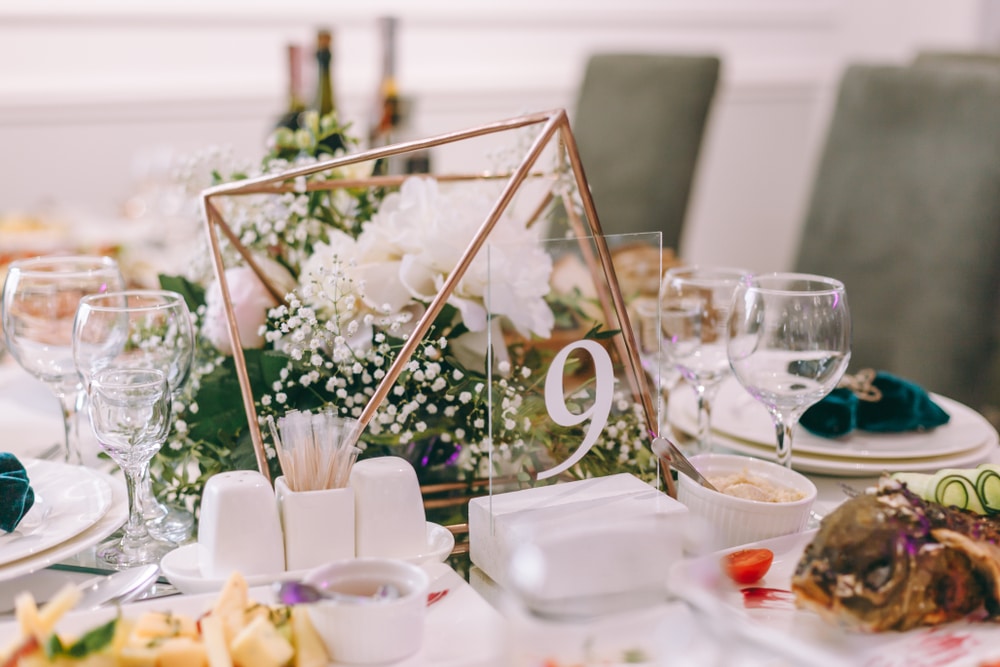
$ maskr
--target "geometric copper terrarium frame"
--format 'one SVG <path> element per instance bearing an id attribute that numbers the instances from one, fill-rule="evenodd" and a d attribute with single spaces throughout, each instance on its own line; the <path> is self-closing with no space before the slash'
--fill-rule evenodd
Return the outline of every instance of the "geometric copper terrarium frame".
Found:
<path id="1" fill-rule="evenodd" d="M 226 239 L 280 303 L 285 297 L 266 276 L 223 216 L 218 201 L 223 198 L 251 195 L 302 192 L 292 181 L 303 177 L 355 164 L 411 153 L 487 135 L 521 129 L 538 130 L 520 163 L 507 174 L 434 175 L 440 182 L 490 178 L 504 183 L 499 196 L 458 263 L 430 302 L 358 418 L 360 432 L 365 429 L 403 371 L 408 361 L 507 208 L 521 184 L 531 177 L 542 154 L 554 140 L 560 142 L 561 154 L 566 156 L 565 173 L 574 179 L 584 216 L 579 215 L 571 202 L 563 201 L 569 227 L 577 238 L 589 237 L 591 244 L 581 243 L 581 253 L 594 283 L 595 293 L 605 317 L 610 321 L 614 312 L 625 325 L 613 343 L 625 366 L 624 370 L 632 396 L 641 406 L 650 438 L 658 435 L 657 416 L 641 364 L 632 327 L 628 325 L 628 312 L 609 249 L 601 228 L 566 112 L 560 109 L 516 117 L 465 130 L 350 154 L 282 172 L 214 186 L 202 191 L 201 200 L 216 277 L 220 286 L 226 314 L 226 321 L 245 412 L 259 470 L 270 479 L 264 443 L 225 271 L 219 233 Z M 385 175 L 354 179 L 342 178 L 308 182 L 307 190 L 368 187 L 395 187 L 402 183 L 404 176 Z M 549 190 L 546 203 L 567 193 Z M 673 491 L 670 477 L 664 470 L 664 478 Z"/>

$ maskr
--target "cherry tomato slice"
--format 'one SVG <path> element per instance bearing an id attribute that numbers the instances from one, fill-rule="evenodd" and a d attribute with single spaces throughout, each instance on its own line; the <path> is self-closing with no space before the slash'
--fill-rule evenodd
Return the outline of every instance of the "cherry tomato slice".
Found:
<path id="1" fill-rule="evenodd" d="M 723 566 L 726 573 L 736 584 L 745 585 L 755 583 L 765 576 L 772 564 L 774 555 L 771 550 L 764 548 L 753 548 L 736 551 L 726 555 L 723 559 Z"/>

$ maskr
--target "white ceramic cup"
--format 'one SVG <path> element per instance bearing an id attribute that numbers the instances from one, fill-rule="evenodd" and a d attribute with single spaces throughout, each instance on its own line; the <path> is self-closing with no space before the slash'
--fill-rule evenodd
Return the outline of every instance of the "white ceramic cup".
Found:
<path id="1" fill-rule="evenodd" d="M 399 593 L 397 598 L 359 602 L 326 600 L 306 606 L 313 624 L 334 662 L 353 664 L 379 664 L 399 661 L 416 653 L 422 647 L 430 576 L 420 567 L 400 560 L 376 558 L 359 558 L 331 563 L 310 572 L 305 578 L 306 582 L 327 590 L 355 595 L 371 596 L 381 585 L 389 584 Z"/>
<path id="2" fill-rule="evenodd" d="M 357 462 L 352 468 L 350 483 L 355 495 L 355 554 L 360 557 L 375 557 L 404 558 L 423 553 L 428 550 L 426 520 L 421 492 L 415 471 L 409 462 L 399 457 L 375 457 Z"/>
<path id="3" fill-rule="evenodd" d="M 354 491 L 351 487 L 296 492 L 291 490 L 282 475 L 275 480 L 275 489 L 284 536 L 285 568 L 290 571 L 313 568 L 330 561 L 355 557 L 355 514 Z"/>
<path id="4" fill-rule="evenodd" d="M 216 474 L 209 479 L 203 492 L 198 531 L 199 565 L 202 575 L 211 579 L 226 579 L 234 570 L 248 576 L 282 572 L 285 568 L 283 537 L 274 491 L 267 479 L 257 471 L 241 470 Z"/>

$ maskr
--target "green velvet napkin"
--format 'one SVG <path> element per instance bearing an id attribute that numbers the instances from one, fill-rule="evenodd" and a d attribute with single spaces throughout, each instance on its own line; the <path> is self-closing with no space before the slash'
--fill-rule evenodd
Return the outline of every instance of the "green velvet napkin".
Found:
<path id="1" fill-rule="evenodd" d="M 34 503 L 34 496 L 26 470 L 19 460 L 11 453 L 0 453 L 0 530 L 7 532 L 12 532 Z"/>
<path id="2" fill-rule="evenodd" d="M 799 423 L 810 432 L 821 437 L 834 438 L 844 436 L 856 429 L 872 432 L 887 433 L 933 429 L 948 422 L 951 416 L 933 401 L 926 391 L 914 383 L 885 372 L 877 372 L 870 384 L 881 394 L 876 401 L 862 398 L 851 388 L 841 387 L 834 390 L 822 400 L 808 409 L 802 416 Z"/>

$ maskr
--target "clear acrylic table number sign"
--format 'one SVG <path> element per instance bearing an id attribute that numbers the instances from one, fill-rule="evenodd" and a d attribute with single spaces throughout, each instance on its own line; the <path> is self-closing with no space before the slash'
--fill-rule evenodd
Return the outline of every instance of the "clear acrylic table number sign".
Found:
<path id="1" fill-rule="evenodd" d="M 654 425 L 659 423 L 660 402 L 648 398 L 660 384 L 660 364 L 655 362 L 661 351 L 658 307 L 650 310 L 652 336 L 641 336 L 634 306 L 644 300 L 657 299 L 662 268 L 659 233 L 603 236 L 616 270 L 609 277 L 598 262 L 597 237 L 579 237 L 537 241 L 553 261 L 547 302 L 554 313 L 550 331 L 525 335 L 523 331 L 491 328 L 489 378 L 491 435 L 491 494 L 525 486 L 542 486 L 562 481 L 627 472 L 637 474 L 656 468 L 655 457 L 638 456 L 651 439 L 642 392 L 652 404 Z M 492 296 L 502 297 L 510 280 L 509 257 L 526 257 L 532 250 L 492 243 L 488 247 Z M 609 295 L 617 288 L 630 315 L 619 312 Z M 642 368 L 631 367 L 630 346 L 634 346 Z M 510 377 L 510 368 L 520 368 L 522 377 Z M 655 363 L 647 363 L 643 349 Z"/>
<path id="2" fill-rule="evenodd" d="M 512 331 L 492 338 L 489 375 L 492 438 L 490 532 L 509 553 L 502 586 L 511 594 L 503 602 L 511 624 L 511 652 L 516 664 L 539 664 L 547 659 L 563 664 L 624 663 L 622 656 L 643 656 L 655 664 L 666 655 L 662 638 L 671 623 L 665 609 L 634 593 L 644 557 L 655 563 L 657 572 L 673 538 L 655 512 L 660 494 L 605 495 L 621 480 L 597 480 L 622 473 L 660 477 L 656 457 L 649 455 L 651 432 L 659 422 L 660 403 L 650 397 L 660 386 L 659 282 L 663 271 L 660 233 L 539 241 L 553 262 L 548 301 L 554 316 L 549 335 L 522 336 Z M 528 251 L 490 244 L 490 285 L 502 293 L 511 276 L 504 258 L 529 256 Z M 545 489 L 524 503 L 494 500 L 494 493 L 561 484 L 585 478 L 589 481 L 549 496 Z M 581 550 L 606 563 L 613 553 L 636 580 L 611 575 L 587 562 Z M 597 263 L 599 242 L 606 244 L 614 269 L 610 276 Z M 571 571 L 583 576 L 587 584 L 567 587 Z M 645 314 L 647 322 L 637 320 L 643 302 L 656 304 Z M 514 377 L 511 369 L 522 369 L 522 378 Z M 617 290 L 621 301 L 607 298 Z M 635 486 L 619 492 L 635 494 Z"/>

